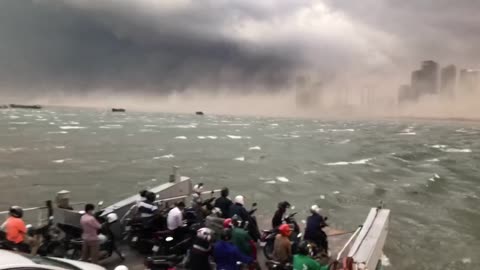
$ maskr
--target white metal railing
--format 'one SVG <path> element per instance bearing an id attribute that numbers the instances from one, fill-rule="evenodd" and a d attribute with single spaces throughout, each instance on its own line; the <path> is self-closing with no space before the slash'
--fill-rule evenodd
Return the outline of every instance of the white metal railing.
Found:
<path id="1" fill-rule="evenodd" d="M 336 260 L 339 261 L 341 260 L 343 254 L 347 248 L 351 243 L 353 240 L 358 234 L 361 230 L 363 226 L 361 224 L 355 231 L 352 235 L 348 240 L 341 250 L 338 252 Z"/>
<path id="2" fill-rule="evenodd" d="M 48 207 L 46 206 L 38 206 L 40 207 L 35 207 L 23 208 L 24 216 L 23 218 L 26 223 L 40 225 L 45 224 L 48 220 Z M 8 217 L 9 213 L 9 211 L 0 211 L 0 220 L 4 220 Z M 83 205 L 86 203 L 84 202 L 75 202 L 77 203 L 72 203 L 69 205 L 74 206 L 79 205 Z"/>

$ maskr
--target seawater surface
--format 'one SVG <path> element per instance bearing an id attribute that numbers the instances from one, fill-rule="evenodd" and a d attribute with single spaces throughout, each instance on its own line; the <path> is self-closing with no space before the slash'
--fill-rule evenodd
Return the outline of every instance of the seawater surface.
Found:
<path id="1" fill-rule="evenodd" d="M 310 204 L 318 204 L 329 217 L 331 226 L 349 231 L 363 222 L 370 208 L 383 201 L 386 207 L 392 210 L 391 225 L 385 251 L 390 269 L 480 269 L 480 139 L 480 125 L 468 122 L 360 121 L 355 122 L 218 116 L 206 116 L 142 113 L 113 113 L 96 110 L 52 108 L 40 111 L 0 109 L 0 208 L 7 209 L 9 205 L 36 206 L 53 197 L 55 192 L 64 189 L 70 190 L 74 201 L 99 201 L 114 202 L 140 190 L 164 182 L 174 165 L 180 166 L 182 175 L 187 175 L 209 187 L 229 186 L 233 195 L 244 194 L 248 203 L 258 202 L 260 208 L 258 216 L 263 226 L 267 226 L 278 201 L 289 200 L 299 212 L 299 220 L 305 219 Z"/>

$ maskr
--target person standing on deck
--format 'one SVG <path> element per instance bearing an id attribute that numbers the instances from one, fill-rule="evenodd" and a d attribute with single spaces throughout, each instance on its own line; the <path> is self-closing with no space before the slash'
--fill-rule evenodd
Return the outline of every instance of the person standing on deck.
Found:
<path id="1" fill-rule="evenodd" d="M 248 211 L 245 209 L 244 204 L 245 206 L 245 201 L 244 196 L 240 195 L 239 195 L 235 197 L 234 204 L 231 205 L 229 212 L 230 218 L 231 218 L 236 215 L 243 221 L 248 221 L 250 216 L 249 215 Z"/>
<path id="2" fill-rule="evenodd" d="M 285 201 L 278 203 L 278 208 L 274 215 L 274 216 L 272 219 L 272 228 L 274 228 L 274 229 L 278 227 L 282 224 L 283 220 L 285 214 L 287 209 L 291 207 L 290 203 L 286 201 Z"/>
<path id="3" fill-rule="evenodd" d="M 183 219 L 183 213 L 182 213 L 185 207 L 185 202 L 181 201 L 177 203 L 177 206 L 170 210 L 167 216 L 167 226 L 169 230 L 173 232 L 174 241 L 178 242 L 182 240 L 186 230 L 184 226 Z"/>
<path id="4" fill-rule="evenodd" d="M 230 209 L 230 208 L 232 205 L 232 201 L 228 198 L 229 194 L 229 189 L 225 187 L 221 191 L 221 197 L 217 199 L 216 200 L 214 206 L 215 207 L 220 209 L 222 213 L 222 218 L 229 218 L 231 217 L 229 213 Z"/>
<path id="5" fill-rule="evenodd" d="M 320 214 L 321 210 L 317 205 L 313 205 L 310 209 L 312 215 L 307 218 L 307 222 L 305 230 L 304 240 L 310 241 L 316 244 L 318 248 L 322 249 L 324 253 L 328 253 L 328 242 L 326 233 L 322 229 L 327 226 L 324 217 Z"/>
<path id="6" fill-rule="evenodd" d="M 158 209 L 158 207 L 155 203 L 156 198 L 156 194 L 152 192 L 147 192 L 145 195 L 145 200 L 142 201 L 138 203 L 138 213 L 140 216 L 140 218 L 150 218 L 154 216 Z"/>
<path id="7" fill-rule="evenodd" d="M 90 257 L 91 263 L 98 263 L 99 252 L 100 248 L 100 240 L 98 236 L 98 231 L 101 227 L 101 225 L 96 219 L 93 213 L 95 208 L 93 204 L 87 204 L 85 207 L 85 214 L 81 217 L 80 222 L 83 231 L 82 236 L 83 243 L 82 246 L 82 256 L 81 261 L 87 261 Z"/>

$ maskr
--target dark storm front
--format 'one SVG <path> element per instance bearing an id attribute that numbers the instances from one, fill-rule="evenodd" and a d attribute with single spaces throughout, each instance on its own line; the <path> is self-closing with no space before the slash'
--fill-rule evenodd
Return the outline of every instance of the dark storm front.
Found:
<path id="1" fill-rule="evenodd" d="M 130 195 L 132 191 L 155 186 L 166 181 L 163 177 L 173 165 L 181 165 L 183 173 L 208 186 L 229 186 L 233 192 L 245 195 L 248 204 L 255 201 L 261 205 L 258 216 L 260 227 L 267 227 L 276 203 L 287 198 L 299 213 L 299 220 L 306 218 L 308 206 L 315 203 L 321 206 L 330 218 L 332 226 L 347 230 L 354 228 L 363 221 L 365 211 L 382 200 L 392 211 L 391 226 L 385 252 L 384 266 L 390 264 L 389 269 L 453 269 L 478 268 L 480 264 L 476 256 L 480 251 L 480 234 L 478 229 L 480 193 L 479 178 L 480 127 L 477 123 L 425 122 L 332 122 L 309 120 L 207 116 L 132 113 L 116 114 L 87 110 L 47 109 L 39 111 L 30 111 L 10 109 L 0 111 L 0 204 L 5 210 L 9 205 L 36 206 L 59 190 L 66 188 L 76 195 L 78 201 L 96 201 L 100 199 L 112 202 Z"/>

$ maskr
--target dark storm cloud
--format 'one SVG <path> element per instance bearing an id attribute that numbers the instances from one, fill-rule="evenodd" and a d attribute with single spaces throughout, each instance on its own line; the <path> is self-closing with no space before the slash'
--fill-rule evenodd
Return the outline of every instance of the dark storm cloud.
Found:
<path id="1" fill-rule="evenodd" d="M 270 88 L 281 87 L 288 79 L 288 75 L 296 64 L 290 56 L 262 48 L 248 47 L 230 37 L 222 37 L 222 18 L 217 20 L 204 14 L 180 14 L 162 14 L 149 13 L 148 6 L 138 7 L 146 9 L 128 12 L 129 8 L 135 8 L 134 2 L 122 1 L 130 5 L 119 6 L 112 2 L 105 1 L 101 3 L 82 1 L 61 3 L 60 1 L 22 1 L 0 1 L 0 31 L 2 42 L 0 46 L 0 56 L 3 62 L 0 67 L 3 86 L 9 84 L 40 88 L 53 86 L 67 89 L 72 88 L 85 90 L 106 87 L 122 89 L 146 89 L 154 91 L 167 92 L 173 90 L 182 90 L 190 87 L 215 89 L 228 87 L 232 85 L 244 84 L 247 92 L 251 86 L 247 82 Z M 251 14 L 257 16 L 262 14 Z"/>
<path id="2" fill-rule="evenodd" d="M 480 1 L 474 0 L 461 0 L 457 1 L 443 0 L 425 0 L 407 1 L 385 0 L 380 1 L 372 0 L 355 1 L 341 0 L 327 0 L 326 2 L 336 11 L 346 14 L 355 22 L 366 24 L 369 28 L 388 33 L 397 38 L 406 49 L 412 59 L 419 59 L 430 58 L 467 65 L 478 65 L 480 58 L 478 47 L 480 40 L 480 17 L 477 13 L 480 9 Z"/>
<path id="3" fill-rule="evenodd" d="M 478 62 L 477 46 L 480 35 L 478 26 L 480 22 L 476 13 L 480 8 L 479 1 L 421 0 L 417 1 L 371 0 L 356 1 L 338 0 L 262 0 L 234 0 L 230 1 L 194 0 L 8 0 L 0 2 L 0 89 L 33 89 L 48 92 L 53 88 L 65 91 L 86 91 L 105 88 L 130 91 L 146 91 L 167 93 L 173 90 L 196 89 L 231 89 L 247 91 L 287 89 L 298 75 L 318 76 L 325 80 L 338 77 L 347 71 L 364 72 L 370 75 L 386 74 L 385 70 L 411 69 L 411 65 L 425 58 L 430 58 L 463 64 L 472 64 Z"/>

